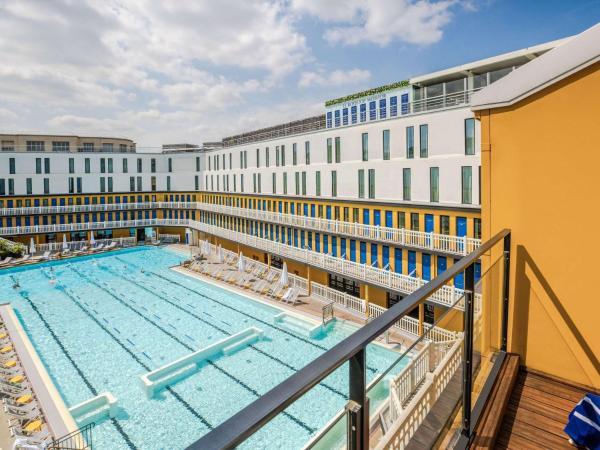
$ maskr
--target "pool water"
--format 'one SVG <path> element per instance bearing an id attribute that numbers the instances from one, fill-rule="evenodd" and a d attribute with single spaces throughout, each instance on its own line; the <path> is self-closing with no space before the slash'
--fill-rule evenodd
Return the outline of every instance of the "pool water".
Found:
<path id="1" fill-rule="evenodd" d="M 107 391 L 118 399 L 119 412 L 116 418 L 97 423 L 94 432 L 94 448 L 99 449 L 183 449 L 353 332 L 354 327 L 339 321 L 311 339 L 304 333 L 274 323 L 273 317 L 281 311 L 205 282 L 178 273 L 170 269 L 186 256 L 165 248 L 134 248 L 101 255 L 90 256 L 20 268 L 0 270 L 0 301 L 11 303 L 59 391 L 69 407 Z M 271 448 L 291 449 L 300 448 L 345 405 L 347 398 L 347 366 L 343 366 L 289 408 L 245 443 L 242 448 L 258 449 Z M 264 338 L 229 355 L 210 358 L 199 364 L 197 371 L 148 398 L 139 379 L 141 375 L 251 326 L 264 330 Z M 372 345 L 367 348 L 368 380 L 372 380 L 395 360 L 399 354 L 378 345 Z"/>

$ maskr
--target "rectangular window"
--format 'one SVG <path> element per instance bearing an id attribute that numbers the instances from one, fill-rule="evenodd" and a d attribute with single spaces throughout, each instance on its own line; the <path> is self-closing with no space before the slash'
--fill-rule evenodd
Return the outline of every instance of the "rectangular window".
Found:
<path id="1" fill-rule="evenodd" d="M 316 171 L 315 176 L 315 187 L 316 185 L 315 191 L 315 195 L 317 196 L 321 196 L 321 173 L 320 171 Z"/>
<path id="2" fill-rule="evenodd" d="M 270 165 L 270 154 L 269 147 L 266 147 L 265 152 L 265 163 L 266 167 L 269 167 Z"/>
<path id="3" fill-rule="evenodd" d="M 256 151 L 256 167 L 259 168 L 260 166 L 260 149 L 257 148 Z"/>
<path id="4" fill-rule="evenodd" d="M 139 176 L 137 178 L 137 191 L 142 191 L 142 178 L 143 177 Z"/>
<path id="5" fill-rule="evenodd" d="M 428 157 L 428 126 L 429 125 L 425 124 L 424 125 L 420 125 L 419 132 L 420 130 L 420 158 L 424 158 Z"/>
<path id="6" fill-rule="evenodd" d="M 262 192 L 261 185 L 261 175 L 259 172 L 258 177 L 258 193 L 261 193 Z"/>
<path id="7" fill-rule="evenodd" d="M 283 173 L 283 193 L 286 194 L 288 193 L 288 190 L 287 185 L 288 187 L 287 178 L 287 173 Z"/>
<path id="8" fill-rule="evenodd" d="M 0 179 L 0 195 L 6 195 L 6 190 L 5 179 Z"/>
<path id="9" fill-rule="evenodd" d="M 9 158 L 9 174 L 15 174 L 16 170 L 15 163 L 15 158 Z"/>
<path id="10" fill-rule="evenodd" d="M 369 169 L 368 172 L 368 187 L 369 185 L 368 191 L 368 195 L 370 199 L 374 199 L 375 197 L 375 169 Z"/>
<path id="11" fill-rule="evenodd" d="M 69 158 L 69 173 L 73 174 L 75 171 L 75 162 L 74 158 Z"/>
<path id="12" fill-rule="evenodd" d="M 306 180 L 307 182 L 306 176 L 306 172 L 303 171 L 302 174 L 302 195 L 305 196 L 306 194 Z"/>
<path id="13" fill-rule="evenodd" d="M 45 174 L 49 174 L 50 172 L 50 158 L 44 158 L 44 172 Z"/>
<path id="14" fill-rule="evenodd" d="M 29 152 L 44 152 L 45 148 L 44 141 L 26 141 L 26 150 Z"/>
<path id="15" fill-rule="evenodd" d="M 449 235 L 450 233 L 450 217 L 446 215 L 441 215 L 440 218 L 440 233 L 444 235 Z"/>
<path id="16" fill-rule="evenodd" d="M 439 202 L 439 167 L 430 167 L 430 202 Z"/>
<path id="17" fill-rule="evenodd" d="M 410 214 L 411 220 L 411 230 L 415 231 L 419 231 L 419 213 L 412 213 Z"/>
<path id="18" fill-rule="evenodd" d="M 75 192 L 75 182 L 73 177 L 69 177 L 68 180 L 68 191 L 71 195 L 72 194 Z"/>
<path id="19" fill-rule="evenodd" d="M 137 160 L 137 173 L 142 173 L 142 160 L 143 159 L 139 158 Z"/>
<path id="20" fill-rule="evenodd" d="M 195 184 L 195 190 L 198 191 L 199 189 L 199 176 L 197 175 L 195 175 L 195 180 L 194 178 Z M 234 180 L 235 182 L 235 177 Z M 234 184 L 235 186 L 235 183 Z"/>
<path id="21" fill-rule="evenodd" d="M 135 191 L 135 177 L 131 176 L 130 179 L 130 191 L 133 192 Z"/>
<path id="22" fill-rule="evenodd" d="M 155 158 L 151 158 L 151 173 L 156 173 L 156 160 Z"/>
<path id="23" fill-rule="evenodd" d="M 337 195 L 337 171 L 331 171 L 331 195 L 332 197 L 336 197 Z"/>
<path id="24" fill-rule="evenodd" d="M 105 158 L 101 158 L 100 161 L 100 171 L 101 173 L 105 173 L 106 171 L 106 163 Z"/>
<path id="25" fill-rule="evenodd" d="M 383 159 L 385 160 L 389 160 L 390 158 L 390 130 L 383 130 L 383 137 L 382 135 L 383 141 Z"/>
<path id="26" fill-rule="evenodd" d="M 295 172 L 295 195 L 299 195 L 300 193 L 300 176 L 299 172 Z"/>
<path id="27" fill-rule="evenodd" d="M 127 145 L 125 144 L 119 144 L 119 150 L 122 154 L 123 153 L 127 152 Z"/>
<path id="28" fill-rule="evenodd" d="M 305 161 L 306 165 L 309 165 L 310 163 L 310 143 L 311 142 L 307 141 L 305 143 Z"/>
<path id="29" fill-rule="evenodd" d="M 55 152 L 69 152 L 70 148 L 70 145 L 68 141 L 58 141 L 60 142 L 53 141 L 52 144 L 52 151 Z"/>
<path id="30" fill-rule="evenodd" d="M 151 176 L 151 191 L 156 191 L 156 176 Z"/>
<path id="31" fill-rule="evenodd" d="M 341 161 L 341 141 L 340 137 L 335 137 L 335 161 L 336 163 L 340 163 Z"/>
<path id="32" fill-rule="evenodd" d="M 461 168 L 462 174 L 461 180 L 462 182 L 462 204 L 472 204 L 472 166 L 464 166 Z"/>
<path id="33" fill-rule="evenodd" d="M 13 178 L 9 178 L 8 181 L 8 195 L 13 195 L 15 194 L 14 187 L 14 180 Z M 44 183 L 45 193 L 49 193 L 49 180 L 47 179 L 43 179 L 45 180 Z"/>
<path id="34" fill-rule="evenodd" d="M 90 173 L 91 171 L 90 162 L 90 158 L 85 158 L 84 163 L 84 167 L 85 173 Z"/>
<path id="35" fill-rule="evenodd" d="M 172 177 L 168 176 L 166 178 L 167 191 L 170 191 L 171 189 L 171 178 Z"/>
<path id="36" fill-rule="evenodd" d="M 362 161 L 368 161 L 368 133 L 362 133 Z"/>
<path id="37" fill-rule="evenodd" d="M 474 218 L 474 223 L 473 221 L 474 229 L 474 234 L 473 234 L 475 239 L 481 239 L 481 219 L 477 218 Z"/>
<path id="38" fill-rule="evenodd" d="M 298 144 L 294 143 L 292 145 L 292 151 L 293 153 L 292 158 L 292 162 L 294 166 L 297 165 L 297 145 Z"/>
<path id="39" fill-rule="evenodd" d="M 42 159 L 40 158 L 36 158 L 35 163 L 36 161 L 36 174 L 41 174 L 42 172 Z"/>
<path id="40" fill-rule="evenodd" d="M 105 152 L 113 152 L 113 143 L 103 143 L 102 146 L 102 151 Z"/>
<path id="41" fill-rule="evenodd" d="M 107 165 L 108 163 L 108 173 L 113 173 L 113 158 L 108 158 Z"/>
<path id="42" fill-rule="evenodd" d="M 332 138 L 327 138 L 327 142 L 326 140 L 327 146 L 327 163 L 332 163 L 333 159 L 333 142 Z"/>
<path id="43" fill-rule="evenodd" d="M 200 171 L 200 157 L 196 157 L 195 159 L 196 169 L 197 172 Z M 230 166 L 231 164 L 231 153 L 230 155 Z"/>
<path id="44" fill-rule="evenodd" d="M 273 173 L 272 176 L 272 193 L 275 194 L 276 194 L 277 190 L 276 189 L 276 173 Z"/>
<path id="45" fill-rule="evenodd" d="M 108 192 L 113 192 L 113 177 L 109 177 L 107 178 L 108 184 Z"/>
<path id="46" fill-rule="evenodd" d="M 14 141 L 10 140 L 2 140 L 1 143 L 1 151 L 11 151 L 9 152 L 15 151 L 15 146 Z"/>
<path id="47" fill-rule="evenodd" d="M 469 119 L 465 119 L 465 155 L 475 155 L 475 119 L 471 118 L 467 118 Z"/>
<path id="48" fill-rule="evenodd" d="M 276 155 L 275 153 L 276 159 L 276 167 L 279 167 L 280 163 L 280 147 L 278 146 L 276 146 Z"/>
<path id="49" fill-rule="evenodd" d="M 100 177 L 100 192 L 105 192 L 105 179 L 104 177 Z"/>
<path id="50" fill-rule="evenodd" d="M 122 169 L 123 173 L 128 173 L 128 162 L 127 158 L 123 158 L 122 163 Z"/>
<path id="51" fill-rule="evenodd" d="M 414 158 L 414 128 L 415 127 L 411 126 L 406 128 L 406 159 L 410 159 Z"/>
<path id="52" fill-rule="evenodd" d="M 256 177 L 257 175 L 255 172 L 253 175 L 253 192 L 256 193 L 257 191 L 257 181 Z"/>
<path id="53" fill-rule="evenodd" d="M 77 177 L 77 193 L 82 193 L 82 177 Z"/>
<path id="54" fill-rule="evenodd" d="M 282 145 L 280 150 L 281 152 L 281 165 L 282 167 L 285 166 L 286 162 L 285 161 L 285 145 Z"/>
<path id="55" fill-rule="evenodd" d="M 412 200 L 411 199 L 411 169 L 409 168 L 404 168 L 403 171 L 403 200 L 408 201 Z"/>
<path id="56" fill-rule="evenodd" d="M 364 169 L 359 169 L 358 172 L 358 198 L 364 198 Z"/>
<path id="57" fill-rule="evenodd" d="M 50 189 L 49 178 L 44 178 L 43 180 L 44 194 L 48 194 L 50 193 Z M 14 192 L 13 193 L 14 195 Z"/>
<path id="58" fill-rule="evenodd" d="M 83 143 L 83 152 L 94 152 L 95 148 L 93 143 Z"/>
<path id="59" fill-rule="evenodd" d="M 26 191 L 27 195 L 31 195 L 32 193 L 32 178 L 26 178 Z M 72 177 L 68 180 L 72 181 Z M 71 188 L 69 192 L 72 193 Z"/>
<path id="60" fill-rule="evenodd" d="M 168 158 L 168 172 L 172 172 L 172 158 Z"/>

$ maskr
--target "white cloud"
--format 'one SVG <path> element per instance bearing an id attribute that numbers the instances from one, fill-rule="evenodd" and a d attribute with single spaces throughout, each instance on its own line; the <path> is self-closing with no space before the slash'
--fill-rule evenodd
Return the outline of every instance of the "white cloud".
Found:
<path id="1" fill-rule="evenodd" d="M 343 70 L 334 70 L 330 72 L 321 71 L 317 72 L 307 71 L 302 73 L 298 84 L 300 87 L 319 86 L 336 86 L 361 83 L 369 80 L 371 76 L 370 70 L 358 69 L 352 69 L 347 71 Z"/>
<path id="2" fill-rule="evenodd" d="M 438 1 L 422 0 L 371 0 L 367 1 L 351 0 L 337 0 L 324 2 L 320 0 L 293 0 L 292 6 L 297 12 L 313 15 L 326 22 L 331 22 L 335 24 L 325 32 L 324 37 L 328 42 L 352 45 L 366 42 L 384 46 L 396 40 L 412 44 L 425 45 L 435 43 L 441 39 L 444 27 L 450 22 L 452 15 L 452 7 L 458 4 L 459 0 L 442 0 Z"/>
<path id="3" fill-rule="evenodd" d="M 100 118 L 71 115 L 67 115 L 55 116 L 47 122 L 53 132 L 70 134 L 70 133 L 94 135 L 105 133 L 113 135 L 117 133 L 123 136 L 130 136 L 134 133 L 140 131 L 127 122 L 115 119 L 104 119 Z"/>
<path id="4" fill-rule="evenodd" d="M 8 109 L 0 107 L 0 120 L 7 121 L 12 120 L 16 120 L 19 116 L 14 112 Z"/>

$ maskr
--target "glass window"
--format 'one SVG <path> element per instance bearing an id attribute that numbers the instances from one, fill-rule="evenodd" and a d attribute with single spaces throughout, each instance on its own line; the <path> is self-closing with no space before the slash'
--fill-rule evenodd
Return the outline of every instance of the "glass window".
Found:
<path id="1" fill-rule="evenodd" d="M 122 164 L 123 173 L 128 173 L 128 161 L 125 157 L 124 159 L 123 157 Z"/>
<path id="2" fill-rule="evenodd" d="M 358 172 L 358 198 L 364 198 L 364 169 L 359 169 Z"/>
<path id="3" fill-rule="evenodd" d="M 74 166 L 75 164 L 74 158 L 69 158 L 69 173 L 71 173 L 71 174 L 75 172 Z"/>
<path id="4" fill-rule="evenodd" d="M 200 157 L 196 157 L 195 159 L 196 165 L 196 171 L 200 171 Z M 230 167 L 231 165 L 231 152 L 230 154 Z"/>
<path id="5" fill-rule="evenodd" d="M 490 84 L 495 82 L 507 75 L 512 71 L 512 67 L 507 67 L 509 68 L 499 69 L 494 71 L 490 71 L 489 74 L 489 82 Z"/>
<path id="6" fill-rule="evenodd" d="M 68 141 L 58 141 L 60 142 L 53 141 L 52 144 L 52 151 L 55 152 L 69 152 L 70 148 L 69 149 L 70 146 Z"/>
<path id="7" fill-rule="evenodd" d="M 430 202 L 439 202 L 439 167 L 430 167 Z"/>
<path id="8" fill-rule="evenodd" d="M 265 150 L 265 163 L 266 167 L 269 167 L 270 165 L 270 152 L 269 147 L 266 147 Z"/>
<path id="9" fill-rule="evenodd" d="M 167 191 L 170 191 L 171 189 L 171 178 L 172 177 L 168 176 L 166 178 Z"/>
<path id="10" fill-rule="evenodd" d="M 90 163 L 90 158 L 85 158 L 84 163 L 85 169 L 85 173 L 89 173 L 91 172 Z"/>
<path id="11" fill-rule="evenodd" d="M 362 161 L 368 161 L 368 133 L 362 133 Z"/>
<path id="12" fill-rule="evenodd" d="M 366 103 L 362 103 L 360 106 L 360 122 L 365 122 L 366 120 Z"/>
<path id="13" fill-rule="evenodd" d="M 368 195 L 370 199 L 374 199 L 375 197 L 375 169 L 369 169 L 368 172 L 368 184 L 369 186 Z"/>
<path id="14" fill-rule="evenodd" d="M 406 128 L 406 158 L 410 159 L 414 158 L 414 128 L 415 127 L 411 126 Z"/>
<path id="15" fill-rule="evenodd" d="M 26 141 L 26 150 L 29 152 L 44 152 L 45 148 L 44 141 Z"/>
<path id="16" fill-rule="evenodd" d="M 16 170 L 15 163 L 15 158 L 9 158 L 9 174 L 15 174 Z M 70 161 L 72 159 L 71 157 Z"/>
<path id="17" fill-rule="evenodd" d="M 286 194 L 288 193 L 288 190 L 287 185 L 288 187 L 287 178 L 287 173 L 283 173 L 283 193 Z"/>
<path id="18" fill-rule="evenodd" d="M 155 158 L 151 158 L 151 173 L 156 173 L 156 160 Z"/>
<path id="19" fill-rule="evenodd" d="M 335 137 L 335 161 L 336 163 L 340 163 L 341 161 L 341 138 L 339 137 Z"/>
<path id="20" fill-rule="evenodd" d="M 409 168 L 404 168 L 403 171 L 403 200 L 408 201 L 412 200 L 411 199 L 411 169 Z"/>
<path id="21" fill-rule="evenodd" d="M 300 191 L 300 176 L 299 172 L 295 172 L 295 195 L 299 195 Z"/>
<path id="22" fill-rule="evenodd" d="M 172 158 L 168 158 L 168 172 L 172 172 Z"/>
<path id="23" fill-rule="evenodd" d="M 272 173 L 272 193 L 275 194 L 276 194 L 276 172 Z"/>
<path id="24" fill-rule="evenodd" d="M 315 194 L 316 196 L 320 196 L 321 194 L 321 173 L 320 171 L 316 171 L 315 175 L 315 179 L 316 187 Z"/>
<path id="25" fill-rule="evenodd" d="M 337 195 L 337 171 L 331 171 L 331 195 L 332 197 L 336 197 Z"/>
<path id="26" fill-rule="evenodd" d="M 309 165 L 310 163 L 310 143 L 311 142 L 307 141 L 305 143 L 305 157 L 306 165 Z"/>
<path id="27" fill-rule="evenodd" d="M 108 158 L 107 165 L 108 163 L 108 173 L 113 173 L 113 158 Z"/>
<path id="28" fill-rule="evenodd" d="M 484 74 L 475 74 L 473 77 L 473 88 L 475 89 L 479 89 L 484 87 L 487 86 L 487 73 L 482 73 Z"/>
<path id="29" fill-rule="evenodd" d="M 130 191 L 133 192 L 135 191 L 135 177 L 131 176 L 130 179 Z"/>
<path id="30" fill-rule="evenodd" d="M 297 165 L 297 144 L 295 143 L 293 143 L 292 146 L 293 155 L 292 156 L 293 161 L 292 162 L 294 166 Z"/>
<path id="31" fill-rule="evenodd" d="M 415 231 L 419 231 L 419 213 L 412 213 L 410 214 L 411 220 L 411 230 Z"/>
<path id="32" fill-rule="evenodd" d="M 142 164 L 142 160 L 143 159 L 139 158 L 137 160 L 137 172 L 140 173 L 142 172 L 142 168 L 143 168 Z"/>
<path id="33" fill-rule="evenodd" d="M 44 172 L 45 174 L 49 174 L 50 172 L 50 158 L 44 158 Z"/>
<path id="34" fill-rule="evenodd" d="M 103 143 L 102 146 L 102 151 L 105 152 L 113 152 L 113 144 L 111 143 Z"/>
<path id="35" fill-rule="evenodd" d="M 31 195 L 32 193 L 32 178 L 26 178 L 26 191 L 27 195 Z M 70 188 L 70 193 L 73 193 L 71 189 L 71 185 Z M 69 179 L 72 183 L 72 178 L 70 178 Z"/>
<path id="36" fill-rule="evenodd" d="M 82 191 L 82 177 L 77 177 L 77 193 L 81 193 Z"/>
<path id="37" fill-rule="evenodd" d="M 42 159 L 40 158 L 36 158 L 35 163 L 36 161 L 36 174 L 41 174 L 42 172 Z"/>
<path id="38" fill-rule="evenodd" d="M 397 213 L 397 224 L 398 228 L 404 228 L 406 227 L 405 218 L 405 212 L 400 211 L 398 212 Z"/>
<path id="39" fill-rule="evenodd" d="M 306 172 L 303 171 L 302 174 L 302 195 L 305 196 L 306 194 Z"/>
<path id="40" fill-rule="evenodd" d="M 424 125 L 420 125 L 419 129 L 420 133 L 420 157 L 425 159 L 428 155 L 428 126 L 429 125 L 425 124 Z"/>
<path id="41" fill-rule="evenodd" d="M 464 166 L 461 168 L 462 174 L 461 180 L 462 182 L 462 204 L 472 204 L 472 166 Z"/>
<path id="42" fill-rule="evenodd" d="M 101 173 L 105 173 L 106 171 L 106 163 L 105 158 L 101 158 L 100 161 L 100 171 Z"/>
<path id="43" fill-rule="evenodd" d="M 469 118 L 465 120 L 465 155 L 475 155 L 475 118 Z"/>
<path id="44" fill-rule="evenodd" d="M 390 130 L 383 130 L 383 159 L 385 160 L 389 160 L 390 158 Z"/>
<path id="45" fill-rule="evenodd" d="M 440 218 L 440 233 L 444 235 L 449 235 L 450 233 L 450 217 L 446 215 L 441 215 Z"/>
<path id="46" fill-rule="evenodd" d="M 326 145 L 327 143 L 327 163 L 332 163 L 333 159 L 333 142 L 332 138 L 327 138 Z"/>
<path id="47" fill-rule="evenodd" d="M 473 234 L 475 239 L 481 239 L 481 219 L 477 218 L 474 218 L 474 223 L 473 221 L 474 229 L 474 234 Z"/>
<path id="48" fill-rule="evenodd" d="M 137 191 L 142 191 L 142 178 L 143 177 L 139 176 L 137 178 Z"/>
<path id="49" fill-rule="evenodd" d="M 113 192 L 113 179 L 112 177 L 108 177 L 107 182 L 108 180 L 108 192 Z"/>
<path id="50" fill-rule="evenodd" d="M 44 194 L 48 194 L 50 193 L 49 178 L 44 178 L 43 181 L 44 190 Z"/>
<path id="51" fill-rule="evenodd" d="M 285 145 L 281 145 L 280 154 L 281 155 L 280 158 L 281 165 L 282 167 L 285 166 Z"/>

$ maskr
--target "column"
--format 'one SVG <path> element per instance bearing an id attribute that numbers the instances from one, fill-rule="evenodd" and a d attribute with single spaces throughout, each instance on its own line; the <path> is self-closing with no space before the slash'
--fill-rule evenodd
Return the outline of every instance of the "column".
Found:
<path id="1" fill-rule="evenodd" d="M 364 286 L 365 298 L 365 315 L 368 319 L 369 315 L 369 285 L 365 284 Z"/>
<path id="2" fill-rule="evenodd" d="M 426 304 L 422 303 L 418 306 L 419 310 L 419 326 L 418 330 L 419 336 L 423 336 L 425 330 L 424 329 L 425 309 L 425 305 Z"/>
<path id="3" fill-rule="evenodd" d="M 308 295 L 310 296 L 312 291 L 311 276 L 311 267 L 309 266 L 307 266 L 307 279 L 308 291 Z"/>

